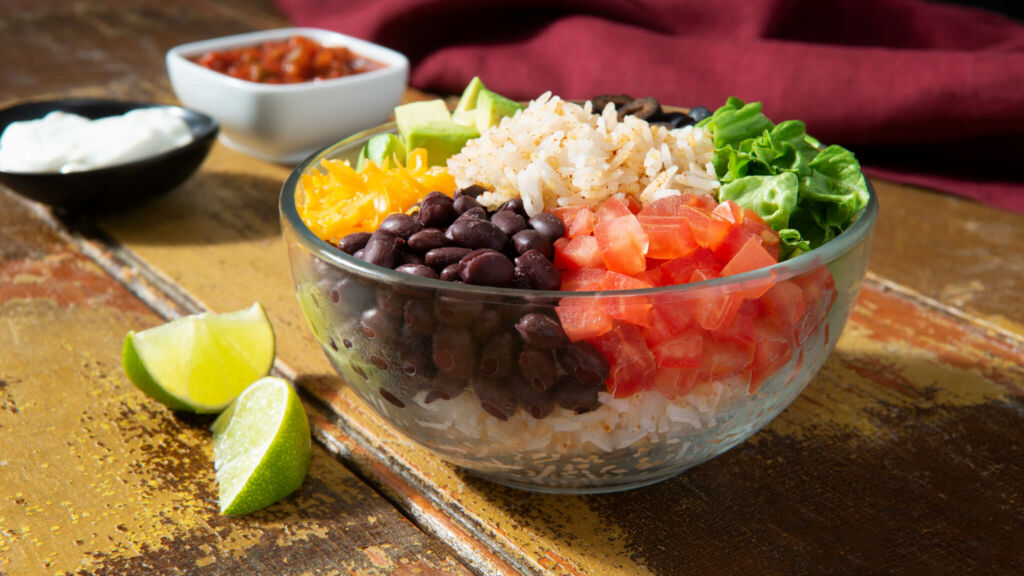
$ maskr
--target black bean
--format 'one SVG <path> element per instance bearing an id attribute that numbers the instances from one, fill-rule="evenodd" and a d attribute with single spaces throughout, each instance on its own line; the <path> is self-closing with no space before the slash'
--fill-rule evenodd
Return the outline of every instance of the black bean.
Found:
<path id="1" fill-rule="evenodd" d="M 379 309 L 388 316 L 392 318 L 398 318 L 402 316 L 404 308 L 407 298 L 388 287 L 383 285 L 378 287 L 376 294 L 376 300 Z"/>
<path id="2" fill-rule="evenodd" d="M 517 276 L 522 276 L 529 280 L 531 287 L 538 290 L 558 290 L 561 283 L 560 272 L 549 259 L 545 258 L 541 253 L 535 250 L 531 250 L 521 255 L 515 259 L 515 271 Z"/>
<path id="3" fill-rule="evenodd" d="M 560 380 L 549 392 L 559 405 L 578 414 L 582 414 L 596 409 L 601 406 L 598 396 L 598 389 L 571 378 L 567 377 Z"/>
<path id="4" fill-rule="evenodd" d="M 504 251 L 509 241 L 508 236 L 492 223 L 486 220 L 468 219 L 456 221 L 448 230 L 453 240 L 461 246 L 473 249 L 486 248 L 498 251 Z"/>
<path id="5" fill-rule="evenodd" d="M 474 339 L 468 329 L 461 327 L 450 327 L 435 332 L 432 339 L 432 356 L 435 366 L 439 369 L 442 379 L 468 377 L 473 374 L 477 365 Z"/>
<path id="6" fill-rule="evenodd" d="M 472 325 L 472 330 L 474 334 L 480 341 L 484 341 L 500 329 L 502 320 L 500 313 L 493 308 L 489 307 L 483 309 L 474 321 Z"/>
<path id="7" fill-rule="evenodd" d="M 487 191 L 485 188 L 479 185 L 472 185 L 456 191 L 454 195 L 455 199 L 461 196 L 467 196 L 475 199 L 480 195 Z"/>
<path id="8" fill-rule="evenodd" d="M 471 208 L 482 207 L 475 199 L 474 197 L 467 195 L 456 195 L 453 202 L 453 206 L 456 212 L 461 215 Z"/>
<path id="9" fill-rule="evenodd" d="M 359 325 L 362 332 L 370 340 L 385 339 L 393 337 L 398 333 L 399 325 L 385 313 L 376 308 L 372 308 L 363 312 L 360 318 Z"/>
<path id="10" fill-rule="evenodd" d="M 473 387 L 482 408 L 491 415 L 503 421 L 507 421 L 518 410 L 518 404 L 514 390 L 507 386 L 502 381 L 486 378 L 476 378 L 473 383 Z"/>
<path id="11" fill-rule="evenodd" d="M 394 269 L 397 271 L 427 278 L 437 279 L 439 276 L 437 271 L 432 268 L 421 263 L 417 264 L 413 263 L 411 264 L 403 264 Z"/>
<path id="12" fill-rule="evenodd" d="M 421 255 L 406 249 L 400 253 L 396 261 L 396 268 L 403 265 L 415 264 L 422 265 L 424 264 L 424 259 Z"/>
<path id="13" fill-rule="evenodd" d="M 483 302 L 476 300 L 455 297 L 447 295 L 439 295 L 434 301 L 434 309 L 435 317 L 443 323 L 456 326 L 464 326 L 473 322 L 483 309 Z"/>
<path id="14" fill-rule="evenodd" d="M 609 364 L 602 353 L 593 345 L 584 341 L 569 344 L 562 348 L 557 355 L 560 365 L 568 375 L 584 384 L 597 389 L 604 389 L 606 380 L 610 372 Z"/>
<path id="15" fill-rule="evenodd" d="M 385 230 L 377 230 L 373 234 L 364 248 L 362 258 L 366 262 L 388 268 L 394 268 L 396 261 L 405 242 L 398 236 L 392 232 Z"/>
<path id="16" fill-rule="evenodd" d="M 486 248 L 473 251 L 462 259 L 459 264 L 460 279 L 469 284 L 492 286 L 506 286 L 511 282 L 514 276 L 515 268 L 511 260 L 499 252 Z"/>
<path id="17" fill-rule="evenodd" d="M 406 302 L 403 312 L 403 318 L 405 327 L 415 334 L 427 336 L 431 335 L 434 326 L 433 307 L 433 302 L 429 299 L 424 299 L 412 298 Z"/>
<path id="18" fill-rule="evenodd" d="M 550 392 L 538 390 L 529 385 L 523 378 L 517 376 L 509 379 L 509 385 L 516 393 L 518 402 L 534 419 L 541 419 L 547 416 L 552 412 L 555 405 L 555 400 Z"/>
<path id="19" fill-rule="evenodd" d="M 432 378 L 436 376 L 437 370 L 431 358 L 430 354 L 426 353 L 421 346 L 403 346 L 400 351 L 399 369 L 407 376 L 412 377 L 418 380 L 425 378 Z"/>
<path id="20" fill-rule="evenodd" d="M 691 109 L 688 114 L 695 122 L 699 122 L 713 114 L 711 110 L 703 106 L 696 106 Z"/>
<path id="21" fill-rule="evenodd" d="M 551 213 L 542 213 L 532 216 L 529 220 L 529 226 L 547 238 L 549 242 L 554 242 L 565 235 L 565 228 L 560 218 Z"/>
<path id="22" fill-rule="evenodd" d="M 522 273 L 519 267 L 516 267 L 515 274 L 510 287 L 520 289 L 527 290 L 534 289 L 528 277 Z"/>
<path id="23" fill-rule="evenodd" d="M 442 378 L 434 381 L 433 386 L 431 390 L 424 399 L 427 404 L 437 399 L 449 400 L 458 396 L 469 384 L 468 380 L 456 378 Z"/>
<path id="24" fill-rule="evenodd" d="M 501 378 L 508 374 L 515 365 L 517 356 L 518 346 L 516 339 L 511 333 L 503 332 L 486 341 L 480 352 L 480 359 L 477 373 L 487 377 Z"/>
<path id="25" fill-rule="evenodd" d="M 478 206 L 476 207 L 470 207 L 460 214 L 455 220 L 455 222 L 463 220 L 487 220 L 487 211 L 482 207 Z"/>
<path id="26" fill-rule="evenodd" d="M 473 250 L 467 247 L 451 247 L 436 248 L 429 251 L 425 254 L 425 264 L 439 271 L 453 264 L 457 264 L 460 260 Z"/>
<path id="27" fill-rule="evenodd" d="M 511 210 L 524 218 L 528 218 L 522 198 L 513 198 L 500 206 L 498 210 L 499 211 Z"/>
<path id="28" fill-rule="evenodd" d="M 512 239 L 515 249 L 518 254 L 523 254 L 531 250 L 536 250 L 545 258 L 550 260 L 553 255 L 553 249 L 551 241 L 543 234 L 534 230 L 523 230 L 514 235 Z"/>
<path id="29" fill-rule="evenodd" d="M 365 247 L 356 251 L 352 254 L 353 257 L 360 260 L 364 260 L 365 251 Z"/>
<path id="30" fill-rule="evenodd" d="M 421 254 L 425 254 L 431 250 L 449 245 L 451 241 L 444 237 L 444 232 L 437 228 L 426 228 L 408 237 L 407 247 L 414 252 Z"/>
<path id="31" fill-rule="evenodd" d="M 337 247 L 344 252 L 348 254 L 353 254 L 358 250 L 364 248 L 372 233 L 366 232 L 354 232 L 338 240 Z"/>
<path id="32" fill-rule="evenodd" d="M 560 345 L 565 337 L 564 331 L 558 321 L 547 315 L 538 313 L 529 313 L 520 318 L 515 327 L 524 343 L 539 348 L 554 348 Z"/>
<path id="33" fill-rule="evenodd" d="M 439 278 L 444 281 L 451 282 L 457 282 L 461 281 L 460 274 L 460 267 L 459 263 L 454 263 L 444 268 L 440 273 Z"/>
<path id="34" fill-rule="evenodd" d="M 432 193 L 421 201 L 418 217 L 421 224 L 425 227 L 442 228 L 449 225 L 454 219 L 456 215 L 451 198 L 439 193 L 435 195 Z"/>
<path id="35" fill-rule="evenodd" d="M 407 241 L 411 235 L 423 230 L 423 224 L 416 218 L 407 214 L 397 213 L 386 216 L 377 229 L 389 231 Z"/>
<path id="36" fill-rule="evenodd" d="M 521 374 L 532 387 L 539 390 L 547 390 L 557 382 L 560 376 L 559 370 L 553 358 L 552 351 L 526 348 L 520 352 L 518 360 Z"/>
<path id="37" fill-rule="evenodd" d="M 527 222 L 522 216 L 511 210 L 505 210 L 497 212 L 491 216 L 491 222 L 507 235 L 512 236 L 521 231 L 527 229 Z"/>

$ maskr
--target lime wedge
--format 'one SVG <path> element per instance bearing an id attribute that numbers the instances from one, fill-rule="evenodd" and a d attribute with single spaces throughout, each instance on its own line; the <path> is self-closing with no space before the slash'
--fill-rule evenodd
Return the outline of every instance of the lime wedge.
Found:
<path id="1" fill-rule="evenodd" d="M 258 303 L 245 310 L 221 314 L 202 314 L 185 317 L 142 332 L 128 332 L 122 352 L 122 363 L 128 378 L 143 392 L 174 409 L 206 413 L 219 413 L 254 381 L 269 372 L 275 356 L 275 339 L 272 327 L 262 306 Z"/>
<path id="2" fill-rule="evenodd" d="M 221 513 L 231 515 L 241 515 L 263 508 L 287 496 L 300 487 L 308 472 L 311 458 L 310 434 L 307 417 L 300 400 L 291 386 L 284 380 L 274 377 L 264 377 L 252 384 L 212 424 L 215 467 L 218 485 Z"/>

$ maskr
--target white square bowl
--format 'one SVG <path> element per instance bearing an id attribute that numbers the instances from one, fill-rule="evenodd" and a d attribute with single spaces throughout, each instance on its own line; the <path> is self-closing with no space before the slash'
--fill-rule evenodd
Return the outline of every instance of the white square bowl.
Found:
<path id="1" fill-rule="evenodd" d="M 312 28 L 284 28 L 235 35 L 183 44 L 168 50 L 166 64 L 174 93 L 185 107 L 200 111 L 217 119 L 221 126 L 220 140 L 227 146 L 268 161 L 295 164 L 319 148 L 357 132 L 386 122 L 401 99 L 407 83 L 409 64 L 406 56 L 385 47 L 331 31 Z M 384 64 L 383 68 L 340 78 L 278 85 L 245 81 L 203 67 L 190 60 L 207 52 L 256 45 L 264 42 L 284 40 L 292 36 L 304 36 L 328 46 L 346 46 L 360 55 Z"/>

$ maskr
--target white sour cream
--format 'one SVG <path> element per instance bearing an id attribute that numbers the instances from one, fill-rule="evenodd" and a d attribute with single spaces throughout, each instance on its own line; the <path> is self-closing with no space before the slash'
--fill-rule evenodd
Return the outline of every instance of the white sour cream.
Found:
<path id="1" fill-rule="evenodd" d="M 0 169 L 11 172 L 42 173 L 67 173 L 117 165 L 156 155 L 185 144 L 193 139 L 186 123 L 168 108 L 145 108 L 131 111 L 123 115 L 92 120 L 78 115 L 59 111 L 51 112 L 42 119 L 11 123 L 0 137 Z"/>

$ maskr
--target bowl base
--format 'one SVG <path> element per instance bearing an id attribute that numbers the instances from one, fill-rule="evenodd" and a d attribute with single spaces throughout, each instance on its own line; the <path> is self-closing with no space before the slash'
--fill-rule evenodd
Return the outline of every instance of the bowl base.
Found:
<path id="1" fill-rule="evenodd" d="M 569 486 L 563 487 L 516 481 L 512 479 L 485 474 L 465 468 L 459 468 L 468 474 L 491 482 L 512 488 L 539 493 L 569 495 L 582 495 L 603 494 L 628 491 L 656 484 L 674 477 L 684 472 L 692 466 L 687 466 L 683 468 L 674 468 L 664 473 L 622 482 L 588 486 Z"/>
<path id="2" fill-rule="evenodd" d="M 227 147 L 262 160 L 275 163 L 287 165 L 295 165 L 320 148 L 316 147 L 297 152 L 280 154 L 273 154 L 252 148 L 232 139 L 222 131 L 218 138 L 221 143 Z"/>

